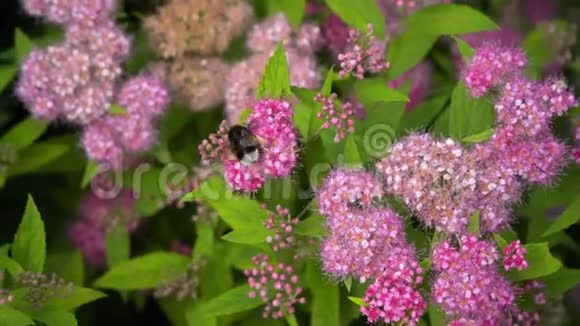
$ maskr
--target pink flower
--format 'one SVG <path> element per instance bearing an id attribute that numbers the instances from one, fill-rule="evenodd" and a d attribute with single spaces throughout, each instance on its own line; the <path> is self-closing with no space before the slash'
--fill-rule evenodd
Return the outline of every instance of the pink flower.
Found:
<path id="1" fill-rule="evenodd" d="M 299 285 L 299 277 L 294 272 L 293 267 L 282 263 L 275 264 L 271 263 L 268 256 L 260 254 L 253 257 L 252 260 L 254 267 L 244 271 L 251 289 L 248 295 L 251 299 L 258 298 L 266 304 L 262 313 L 263 318 L 271 318 L 276 319 L 283 318 L 285 312 L 292 314 L 294 313 L 296 304 L 304 304 L 306 301 L 302 294 L 303 290 Z"/>
<path id="2" fill-rule="evenodd" d="M 28 14 L 35 16 L 40 16 L 51 22 L 61 24 L 81 23 L 89 25 L 95 25 L 111 17 L 118 3 L 114 0 L 61 0 L 57 1 L 51 0 L 21 0 L 22 6 Z"/>
<path id="3" fill-rule="evenodd" d="M 377 73 L 389 67 L 389 63 L 385 61 L 385 45 L 379 42 L 373 34 L 373 26 L 369 23 L 366 34 L 363 37 L 360 32 L 355 30 L 350 30 L 347 42 L 348 43 L 346 52 L 338 54 L 338 58 L 340 65 L 339 76 L 344 77 L 350 74 L 359 79 L 363 79 L 365 73 Z"/>
<path id="4" fill-rule="evenodd" d="M 349 37 L 349 33 L 350 29 L 347 24 L 342 21 L 338 16 L 334 14 L 330 14 L 326 19 L 323 24 L 321 28 L 327 45 L 330 50 L 336 55 L 344 51 L 348 44 Z"/>
<path id="5" fill-rule="evenodd" d="M 272 230 L 274 234 L 266 238 L 266 242 L 270 243 L 274 252 L 292 247 L 295 245 L 295 238 L 293 234 L 294 227 L 299 223 L 299 218 L 292 218 L 290 212 L 287 208 L 277 205 L 275 213 L 268 210 L 268 217 L 264 222 L 264 227 L 268 230 Z M 265 204 L 262 208 L 267 210 Z"/>
<path id="6" fill-rule="evenodd" d="M 115 133 L 109 125 L 103 122 L 98 122 L 87 126 L 83 129 L 81 137 L 81 144 L 87 154 L 88 158 L 96 162 L 106 163 L 110 164 L 113 169 L 117 170 L 122 167 L 123 159 L 123 147 L 119 144 Z"/>
<path id="7" fill-rule="evenodd" d="M 410 110 L 413 108 L 427 96 L 431 82 L 432 68 L 427 62 L 422 62 L 396 79 L 389 82 L 389 87 L 397 89 L 403 86 L 410 81 L 411 85 L 409 92 L 409 101 L 406 105 L 406 109 Z"/>
<path id="8" fill-rule="evenodd" d="M 464 71 L 463 78 L 469 90 L 474 97 L 479 97 L 483 95 L 488 91 L 506 81 L 506 79 L 521 72 L 526 63 L 527 59 L 525 55 L 521 50 L 507 47 L 504 47 L 487 44 L 479 47 L 475 49 L 475 54 L 471 61 Z"/>
<path id="9" fill-rule="evenodd" d="M 507 271 L 514 269 L 521 271 L 527 268 L 528 264 L 525 259 L 526 249 L 522 246 L 520 241 L 518 240 L 511 243 L 503 249 L 504 255 L 504 269 Z"/>
<path id="10" fill-rule="evenodd" d="M 146 74 L 141 74 L 123 83 L 117 95 L 117 102 L 128 111 L 129 115 L 138 115 L 151 120 L 160 117 L 166 110 L 170 102 L 170 96 L 167 87 L 160 78 Z"/>

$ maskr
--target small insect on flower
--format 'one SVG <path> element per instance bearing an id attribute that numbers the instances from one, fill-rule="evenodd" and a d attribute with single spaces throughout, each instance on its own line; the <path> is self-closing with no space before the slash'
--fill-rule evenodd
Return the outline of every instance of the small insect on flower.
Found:
<path id="1" fill-rule="evenodd" d="M 260 160 L 261 144 L 259 137 L 252 133 L 247 127 L 239 125 L 233 125 L 228 132 L 228 137 L 230 150 L 241 163 L 245 165 L 252 165 Z"/>

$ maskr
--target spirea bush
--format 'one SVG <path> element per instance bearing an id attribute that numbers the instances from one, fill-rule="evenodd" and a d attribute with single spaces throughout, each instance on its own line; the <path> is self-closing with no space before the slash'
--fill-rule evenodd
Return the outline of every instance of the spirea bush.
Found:
<path id="1" fill-rule="evenodd" d="M 323 0 L 316 1 L 174 0 L 22 0 L 14 6 L 7 36 L 0 43 L 0 126 L 0 199 L 3 207 L 0 228 L 0 325 L 291 325 L 575 325 L 580 323 L 580 166 L 579 65 L 576 40 L 578 3 L 573 1 Z"/>

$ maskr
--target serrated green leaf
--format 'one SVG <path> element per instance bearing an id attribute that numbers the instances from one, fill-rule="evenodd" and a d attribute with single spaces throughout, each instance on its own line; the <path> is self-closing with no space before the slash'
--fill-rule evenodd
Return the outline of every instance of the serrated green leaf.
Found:
<path id="1" fill-rule="evenodd" d="M 95 281 L 94 286 L 102 288 L 106 288 L 120 290 L 128 290 L 147 289 L 154 288 L 173 278 L 181 273 L 185 272 L 190 260 L 182 255 L 166 252 L 154 252 L 121 263 L 111 268 L 110 270 Z"/>
<path id="2" fill-rule="evenodd" d="M 40 321 L 48 326 L 74 326 L 79 325 L 74 314 L 70 312 L 60 310 L 43 308 L 37 310 L 33 310 L 31 314 L 34 319 Z"/>
<path id="3" fill-rule="evenodd" d="M 453 36 L 454 39 L 461 55 L 464 62 L 468 61 L 474 56 L 475 52 L 474 50 L 469 44 L 459 37 Z"/>
<path id="4" fill-rule="evenodd" d="M 25 148 L 32 144 L 45 132 L 48 127 L 48 123 L 32 118 L 27 118 L 15 126 L 3 136 L 0 140 L 0 142 L 12 144 L 16 148 L 14 149 L 20 150 Z"/>
<path id="5" fill-rule="evenodd" d="M 24 149 L 19 153 L 17 161 L 9 167 L 6 176 L 11 177 L 32 172 L 50 163 L 67 153 L 71 148 L 70 146 L 62 144 L 36 143 Z"/>
<path id="6" fill-rule="evenodd" d="M 346 23 L 355 29 L 357 29 L 365 33 L 369 23 L 373 25 L 374 29 L 374 33 L 378 39 L 382 39 L 385 34 L 385 27 L 384 18 L 380 9 L 375 0 L 359 0 L 355 1 L 333 0 L 327 0 L 325 1 L 329 8 Z"/>
<path id="7" fill-rule="evenodd" d="M 445 107 L 445 103 L 449 100 L 449 96 L 440 96 L 418 104 L 418 105 L 411 110 L 405 111 L 399 127 L 399 131 L 408 131 L 424 129 L 434 122 L 437 117 Z"/>
<path id="8" fill-rule="evenodd" d="M 541 280 L 546 286 L 549 298 L 554 298 L 563 294 L 576 286 L 580 283 L 580 269 L 569 269 L 564 267 L 552 274 L 541 278 Z"/>
<path id="9" fill-rule="evenodd" d="M 559 270 L 562 266 L 561 262 L 551 255 L 547 241 L 542 243 L 538 243 L 528 244 L 524 246 L 527 251 L 525 258 L 528 263 L 528 268 L 522 271 L 513 271 L 509 273 L 511 279 L 515 281 L 529 280 L 552 274 Z"/>
<path id="10" fill-rule="evenodd" d="M 300 25 L 305 12 L 306 0 L 268 0 L 268 7 L 270 14 L 274 14 L 280 12 L 284 13 L 288 20 L 294 28 L 298 28 Z"/>
<path id="11" fill-rule="evenodd" d="M 289 72 L 288 64 L 285 52 L 284 45 L 280 42 L 266 65 L 261 79 L 256 91 L 256 98 L 262 98 L 266 97 L 275 98 L 292 95 L 291 94 Z"/>
<path id="12" fill-rule="evenodd" d="M 253 227 L 243 228 L 239 230 L 234 230 L 221 237 L 225 240 L 236 243 L 245 244 L 258 244 L 265 243 L 267 237 L 272 235 L 272 232 L 266 229 L 262 226 L 263 227 Z"/>
<path id="13" fill-rule="evenodd" d="M 313 213 L 313 214 L 309 216 L 303 220 L 299 222 L 299 224 L 295 227 L 294 232 L 300 235 L 315 237 L 319 236 L 323 236 L 326 234 L 326 230 L 324 226 L 324 219 L 321 215 L 317 213 Z"/>
<path id="14" fill-rule="evenodd" d="M 363 298 L 351 296 L 348 296 L 348 299 L 357 305 L 361 307 L 367 306 Z"/>
<path id="15" fill-rule="evenodd" d="M 45 235 L 44 224 L 32 196 L 28 195 L 26 207 L 20 224 L 15 234 L 13 243 L 11 247 L 11 252 L 12 256 L 25 270 L 39 273 L 43 271 L 46 254 L 46 239 Z"/>
<path id="16" fill-rule="evenodd" d="M 105 236 L 105 252 L 108 266 L 112 267 L 117 265 L 128 260 L 130 256 L 130 241 L 129 234 L 127 228 L 123 225 L 119 225 L 108 232 Z"/>
<path id="17" fill-rule="evenodd" d="M 462 139 L 462 142 L 467 143 L 477 143 L 486 141 L 490 139 L 494 134 L 496 129 L 490 128 L 479 133 L 472 135 L 466 137 Z"/>
<path id="18" fill-rule="evenodd" d="M 127 109 L 117 104 L 112 104 L 109 110 L 109 112 L 110 114 L 115 115 L 127 115 L 128 113 Z"/>
<path id="19" fill-rule="evenodd" d="M 24 270 L 20 264 L 16 261 L 8 256 L 0 255 L 0 270 L 6 270 L 11 276 L 15 277 L 19 274 L 23 272 Z"/>
<path id="20" fill-rule="evenodd" d="M 0 67 L 0 92 L 2 92 L 14 78 L 15 77 L 18 70 L 16 66 L 14 65 L 5 65 Z"/>
<path id="21" fill-rule="evenodd" d="M 243 285 L 231 289 L 210 300 L 201 306 L 200 310 L 204 315 L 208 317 L 228 315 L 244 311 L 253 309 L 263 304 L 258 298 L 251 299 L 248 295 L 251 290 L 248 285 Z"/>
<path id="22" fill-rule="evenodd" d="M 14 37 L 15 47 L 15 51 L 16 59 L 19 63 L 23 61 L 26 56 L 35 48 L 35 46 L 31 39 L 21 30 L 16 27 Z"/>
<path id="23" fill-rule="evenodd" d="M 393 80 L 401 76 L 401 75 L 415 66 L 426 56 L 438 37 L 436 36 L 425 34 L 423 32 L 411 29 L 407 29 L 392 40 L 389 44 L 387 51 L 387 61 L 391 63 L 387 72 L 390 80 Z"/>
<path id="24" fill-rule="evenodd" d="M 354 88 L 357 98 L 365 107 L 371 105 L 376 102 L 409 102 L 407 95 L 396 90 L 389 88 L 385 80 L 377 77 L 378 78 L 367 78 L 360 80 L 356 80 L 354 84 Z"/>
<path id="25" fill-rule="evenodd" d="M 580 194 L 576 198 L 566 209 L 553 223 L 549 225 L 548 229 L 544 232 L 542 236 L 545 237 L 555 233 L 563 230 L 576 223 L 580 220 Z"/>
<path id="26" fill-rule="evenodd" d="M 13 326 L 26 326 L 35 324 L 33 320 L 28 316 L 22 312 L 17 310 L 10 306 L 5 304 L 0 306 L 0 325 Z"/>

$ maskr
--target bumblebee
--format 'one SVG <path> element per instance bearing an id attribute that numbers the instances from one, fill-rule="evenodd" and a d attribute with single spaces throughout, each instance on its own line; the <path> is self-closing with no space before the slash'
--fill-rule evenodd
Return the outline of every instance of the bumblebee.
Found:
<path id="1" fill-rule="evenodd" d="M 259 138 L 250 131 L 247 127 L 239 125 L 233 125 L 228 132 L 228 137 L 230 149 L 233 155 L 244 165 L 251 165 L 255 163 L 260 159 L 261 145 Z"/>

